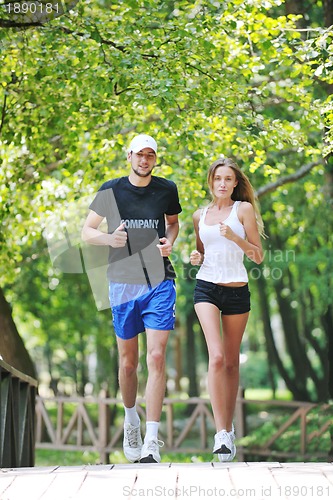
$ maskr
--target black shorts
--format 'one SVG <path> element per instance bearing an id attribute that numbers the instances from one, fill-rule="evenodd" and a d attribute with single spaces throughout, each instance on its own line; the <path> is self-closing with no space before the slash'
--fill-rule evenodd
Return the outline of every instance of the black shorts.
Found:
<path id="1" fill-rule="evenodd" d="M 204 280 L 197 279 L 197 281 L 194 292 L 194 303 L 196 304 L 201 302 L 210 303 L 214 305 L 225 315 L 243 314 L 250 311 L 250 292 L 247 284 L 239 287 L 231 287 L 222 285 L 218 285 Z"/>

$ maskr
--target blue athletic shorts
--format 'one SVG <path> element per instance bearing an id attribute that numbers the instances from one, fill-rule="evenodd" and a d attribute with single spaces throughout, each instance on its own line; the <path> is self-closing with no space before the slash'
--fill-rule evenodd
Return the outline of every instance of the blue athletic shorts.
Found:
<path id="1" fill-rule="evenodd" d="M 250 311 L 250 292 L 247 284 L 239 287 L 232 287 L 220 285 L 198 279 L 197 280 L 194 292 L 194 303 L 196 304 L 201 302 L 210 303 L 216 306 L 221 312 L 224 315 L 244 314 Z"/>
<path id="2" fill-rule="evenodd" d="M 117 336 L 123 339 L 130 339 L 145 331 L 146 328 L 158 330 L 173 330 L 175 323 L 175 313 L 176 289 L 174 280 L 166 280 L 150 290 L 146 285 L 138 285 L 109 282 L 109 296 L 113 319 L 114 330 Z"/>

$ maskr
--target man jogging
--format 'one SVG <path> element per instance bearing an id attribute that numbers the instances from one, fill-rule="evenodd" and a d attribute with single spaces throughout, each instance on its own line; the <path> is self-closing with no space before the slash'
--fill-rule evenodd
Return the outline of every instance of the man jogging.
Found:
<path id="1" fill-rule="evenodd" d="M 130 462 L 160 462 L 159 448 L 162 443 L 158 439 L 158 430 L 166 384 L 165 366 L 166 350 L 169 333 L 174 327 L 176 294 L 174 281 L 175 273 L 169 258 L 179 230 L 178 215 L 182 210 L 179 201 L 177 188 L 174 182 L 152 175 L 157 157 L 157 143 L 150 135 L 140 134 L 134 138 L 130 144 L 127 157 L 131 165 L 129 176 L 116 178 L 104 183 L 90 206 L 90 210 L 82 231 L 82 237 L 85 242 L 95 245 L 109 246 L 109 261 L 108 272 L 110 301 L 119 354 L 119 383 L 125 410 L 123 449 L 126 457 Z M 146 430 L 144 442 L 142 442 L 139 417 L 136 410 L 136 403 L 138 383 L 137 370 L 139 357 L 138 342 L 138 334 L 145 331 L 147 338 L 147 362 L 148 374 L 145 397 L 146 403 Z M 108 233 L 101 231 L 99 227 L 105 217 L 108 225 Z"/>

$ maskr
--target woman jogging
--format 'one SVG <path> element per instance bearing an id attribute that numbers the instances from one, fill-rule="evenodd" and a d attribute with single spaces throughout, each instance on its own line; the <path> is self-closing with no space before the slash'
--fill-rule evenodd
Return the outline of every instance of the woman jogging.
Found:
<path id="1" fill-rule="evenodd" d="M 232 461 L 236 453 L 233 419 L 239 383 L 239 364 L 240 346 L 249 315 L 250 307 L 250 296 L 247 271 L 243 263 L 244 254 L 255 263 L 260 264 L 264 258 L 260 238 L 263 234 L 263 224 L 256 202 L 253 188 L 249 180 L 232 159 L 222 158 L 217 160 L 210 166 L 208 174 L 208 184 L 212 197 L 211 203 L 203 209 L 197 210 L 193 215 L 193 221 L 196 234 L 196 250 L 191 252 L 190 260 L 192 265 L 200 265 L 194 295 L 195 310 L 203 330 L 207 345 L 209 358 L 208 371 L 208 389 L 211 401 L 216 428 L 213 453 L 218 455 L 220 461 Z"/>

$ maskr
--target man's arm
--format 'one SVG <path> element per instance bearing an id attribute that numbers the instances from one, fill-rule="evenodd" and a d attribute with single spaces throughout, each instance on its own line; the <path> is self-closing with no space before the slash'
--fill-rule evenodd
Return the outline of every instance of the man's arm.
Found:
<path id="1" fill-rule="evenodd" d="M 104 218 L 93 211 L 90 211 L 84 224 L 81 235 L 83 241 L 90 244 L 95 245 L 110 246 L 114 248 L 125 247 L 127 240 L 127 234 L 124 230 L 124 224 L 122 224 L 111 234 L 106 233 L 97 229 L 100 225 Z"/>
<path id="2" fill-rule="evenodd" d="M 167 215 L 165 216 L 166 220 L 166 237 L 172 245 L 173 245 L 178 235 L 179 231 L 179 227 L 178 214 L 174 215 Z"/>
<path id="3" fill-rule="evenodd" d="M 171 253 L 173 245 L 178 235 L 179 229 L 178 214 L 174 215 L 165 215 L 166 222 L 166 226 L 165 237 L 160 239 L 161 244 L 156 246 L 160 249 L 161 257 L 168 257 Z"/>

